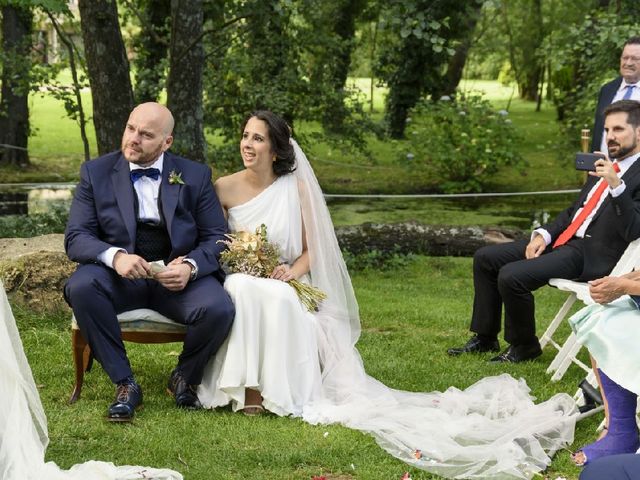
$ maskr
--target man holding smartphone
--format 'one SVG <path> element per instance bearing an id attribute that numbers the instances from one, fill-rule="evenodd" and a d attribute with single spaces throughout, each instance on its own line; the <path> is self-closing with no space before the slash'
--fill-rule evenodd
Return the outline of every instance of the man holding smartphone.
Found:
<path id="1" fill-rule="evenodd" d="M 454 356 L 466 353 L 498 352 L 500 348 L 497 337 L 501 327 L 502 304 L 505 311 L 505 339 L 510 345 L 502 354 L 491 358 L 491 362 L 519 362 L 536 358 L 542 353 L 535 329 L 535 308 L 532 292 L 544 285 L 552 278 L 576 279 L 585 281 L 603 277 L 609 273 L 630 242 L 640 237 L 640 162 L 636 161 L 640 155 L 640 103 L 632 100 L 620 100 L 604 110 L 604 125 L 609 156 L 595 161 L 594 166 L 575 203 L 559 214 L 554 221 L 534 231 L 530 239 L 483 247 L 474 254 L 474 301 L 470 330 L 476 334 L 463 346 L 448 349 L 448 354 Z"/>

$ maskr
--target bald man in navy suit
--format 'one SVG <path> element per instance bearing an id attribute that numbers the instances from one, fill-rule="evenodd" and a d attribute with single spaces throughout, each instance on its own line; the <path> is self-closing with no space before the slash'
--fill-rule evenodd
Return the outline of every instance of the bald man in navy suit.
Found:
<path id="1" fill-rule="evenodd" d="M 76 189 L 65 234 L 65 248 L 70 259 L 80 264 L 65 286 L 65 297 L 71 306 L 82 334 L 88 342 L 95 357 L 116 386 L 116 398 L 108 410 L 108 419 L 117 422 L 131 420 L 137 407 L 142 404 L 142 390 L 135 380 L 120 333 L 116 314 L 139 308 L 150 308 L 188 326 L 187 333 L 177 366 L 170 376 L 169 386 L 178 407 L 193 409 L 201 408 L 196 392 L 204 367 L 226 338 L 234 317 L 234 306 L 222 286 L 224 276 L 218 261 L 227 229 L 221 206 L 213 189 L 209 167 L 171 154 L 168 150 L 172 143 L 173 118 L 168 108 L 156 103 L 146 103 L 136 107 L 130 115 L 124 131 L 121 150 L 84 163 L 80 173 L 80 182 Z M 159 260 L 167 266 L 159 274 L 151 264 Z"/>

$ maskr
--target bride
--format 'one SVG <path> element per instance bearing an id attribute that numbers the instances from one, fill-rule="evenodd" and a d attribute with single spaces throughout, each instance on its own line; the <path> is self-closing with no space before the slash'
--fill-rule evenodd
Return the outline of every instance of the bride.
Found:
<path id="1" fill-rule="evenodd" d="M 54 463 L 44 461 L 46 447 L 48 443 L 47 422 L 35 383 L 25 355 L 15 322 L 3 285 L 0 282 L 0 391 L 3 397 L 3 405 L 0 409 L 0 480 L 128 480 L 145 479 L 168 480 L 183 480 L 182 474 L 171 470 L 131 466 L 118 467 L 111 463 L 91 461 L 73 466 L 70 470 L 62 470 Z"/>
<path id="2" fill-rule="evenodd" d="M 278 415 L 295 415 L 311 423 L 337 423 L 372 434 L 380 446 L 396 457 L 416 467 L 451 478 L 529 478 L 549 465 L 551 454 L 574 439 L 575 403 L 564 393 L 535 405 L 525 382 L 506 375 L 486 378 L 463 391 L 452 387 L 445 392 L 415 393 L 391 389 L 366 374 L 356 344 L 361 330 L 357 303 L 320 187 L 308 161 L 283 120 L 269 111 L 256 111 L 243 124 L 240 150 L 245 169 L 217 181 L 215 186 L 232 231 L 252 231 L 265 223 L 269 240 L 281 246 L 282 262 L 267 279 L 231 273 L 224 284 L 236 307 L 236 317 L 228 339 L 207 368 L 197 395 L 208 409 L 229 404 L 251 416 L 266 409 Z M 295 278 L 312 284 L 327 294 L 318 312 L 308 313 L 286 281 Z"/>

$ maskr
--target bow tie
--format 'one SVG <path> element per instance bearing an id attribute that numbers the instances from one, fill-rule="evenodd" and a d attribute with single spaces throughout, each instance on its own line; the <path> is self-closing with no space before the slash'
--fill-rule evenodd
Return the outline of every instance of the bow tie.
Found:
<path id="1" fill-rule="evenodd" d="M 147 176 L 154 180 L 158 179 L 160 175 L 159 169 L 155 168 L 142 168 L 138 169 L 134 169 L 130 171 L 130 175 L 131 181 L 135 183 L 139 179 L 144 176 Z"/>

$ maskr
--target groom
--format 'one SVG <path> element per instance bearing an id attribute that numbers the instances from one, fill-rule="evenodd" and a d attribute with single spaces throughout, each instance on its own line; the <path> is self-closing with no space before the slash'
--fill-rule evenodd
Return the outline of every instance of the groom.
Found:
<path id="1" fill-rule="evenodd" d="M 131 113 L 124 131 L 121 149 L 83 164 L 71 208 L 65 235 L 65 248 L 70 259 L 80 264 L 65 286 L 65 297 L 71 306 L 82 334 L 88 342 L 94 355 L 116 386 L 116 398 L 107 411 L 110 421 L 130 421 L 142 401 L 142 392 L 133 375 L 121 336 L 116 314 L 138 308 L 149 308 L 186 325 L 188 329 L 178 364 L 169 379 L 169 386 L 178 407 L 193 409 L 202 408 L 195 392 L 206 364 L 223 342 L 233 322 L 234 306 L 222 286 L 223 276 L 218 260 L 226 230 L 226 222 L 211 183 L 211 171 L 207 166 L 173 155 L 167 151 L 172 144 L 173 116 L 167 108 L 157 103 L 147 103 L 137 106 Z M 161 259 L 169 265 L 159 273 L 150 263 Z"/>

